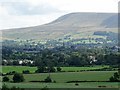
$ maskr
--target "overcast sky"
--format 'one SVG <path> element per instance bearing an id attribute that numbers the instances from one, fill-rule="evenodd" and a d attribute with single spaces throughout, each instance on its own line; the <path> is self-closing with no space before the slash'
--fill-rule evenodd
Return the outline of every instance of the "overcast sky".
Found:
<path id="1" fill-rule="evenodd" d="M 0 0 L 0 29 L 17 28 L 22 27 L 26 27 L 39 25 L 43 24 L 48 23 L 54 20 L 62 15 L 69 13 L 76 12 L 106 12 L 104 13 L 113 12 L 118 12 L 118 1 L 120 0 Z"/>

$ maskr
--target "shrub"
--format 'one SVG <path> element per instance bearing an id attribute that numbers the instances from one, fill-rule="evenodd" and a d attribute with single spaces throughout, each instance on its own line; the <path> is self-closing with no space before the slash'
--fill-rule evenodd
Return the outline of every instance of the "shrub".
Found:
<path id="1" fill-rule="evenodd" d="M 113 76 L 112 75 L 109 79 L 110 82 L 114 82 L 115 81 Z"/>
<path id="2" fill-rule="evenodd" d="M 2 88 L 1 90 L 9 90 L 8 86 L 4 84 L 3 83 Z"/>
<path id="3" fill-rule="evenodd" d="M 56 72 L 56 69 L 53 67 L 48 67 L 47 70 L 47 72 Z"/>
<path id="4" fill-rule="evenodd" d="M 23 72 L 22 70 L 23 74 L 29 74 L 31 72 L 28 70 L 23 70 Z"/>
<path id="5" fill-rule="evenodd" d="M 12 74 L 15 74 L 16 72 L 17 71 L 12 71 Z"/>
<path id="6" fill-rule="evenodd" d="M 55 79 L 53 82 L 54 83 L 56 83 Z"/>
<path id="7" fill-rule="evenodd" d="M 74 84 L 77 86 L 80 84 L 76 83 Z"/>
<path id="8" fill-rule="evenodd" d="M 6 75 L 13 75 L 17 72 L 13 71 L 11 72 L 6 73 Z"/>
<path id="9" fill-rule="evenodd" d="M 46 72 L 46 67 L 45 67 L 40 66 L 36 68 L 38 69 L 34 72 L 37 73 L 42 73 Z"/>
<path id="10" fill-rule="evenodd" d="M 8 82 L 9 80 L 10 79 L 6 76 L 4 77 L 3 78 L 3 82 Z"/>
<path id="11" fill-rule="evenodd" d="M 13 82 L 16 82 L 14 83 L 19 82 L 23 82 L 24 80 L 24 78 L 22 74 L 16 73 L 15 73 L 13 77 Z"/>
<path id="12" fill-rule="evenodd" d="M 63 69 L 61 67 L 57 67 L 57 71 L 59 72 Z"/>
<path id="13" fill-rule="evenodd" d="M 119 81 L 119 75 L 116 71 L 116 73 L 114 73 L 114 75 L 109 78 L 110 83 L 111 82 L 115 82 Z"/>

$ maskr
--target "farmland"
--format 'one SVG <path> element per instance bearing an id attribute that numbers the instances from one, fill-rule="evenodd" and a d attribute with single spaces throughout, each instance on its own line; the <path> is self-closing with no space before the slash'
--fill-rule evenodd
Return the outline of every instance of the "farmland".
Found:
<path id="1" fill-rule="evenodd" d="M 94 72 L 91 71 L 89 72 L 64 72 L 54 73 L 50 73 L 51 78 L 57 82 L 58 83 L 65 83 L 69 81 L 109 81 L 109 77 L 111 77 L 115 71 L 92 71 Z M 39 74 L 24 74 L 25 82 L 36 81 L 42 81 L 50 74 L 48 73 L 41 73 Z M 11 81 L 12 81 L 12 77 L 14 76 L 11 75 L 9 76 Z"/>
<path id="2" fill-rule="evenodd" d="M 16 71 L 17 72 L 22 73 L 23 70 L 28 70 L 32 73 L 34 73 L 37 68 L 37 67 L 21 66 L 2 66 L 2 73 L 7 73 L 12 71 Z M 74 71 L 76 72 L 82 70 L 89 70 L 100 69 L 110 67 L 106 65 L 102 66 L 103 65 L 95 65 L 97 66 L 85 67 L 62 67 L 62 71 L 69 72 L 73 72 L 71 71 L 75 72 Z"/>
<path id="3" fill-rule="evenodd" d="M 53 83 L 46 83 L 38 82 L 43 80 L 49 75 L 48 73 L 32 74 L 24 74 L 25 82 L 19 83 L 13 83 L 9 82 L 5 83 L 7 86 L 12 87 L 14 86 L 22 88 L 43 88 L 47 86 L 49 88 L 62 88 L 60 87 L 65 88 L 98 88 L 100 86 L 104 86 L 108 88 L 118 88 L 118 83 L 116 82 L 102 82 L 104 81 L 108 81 L 110 76 L 115 72 L 113 71 L 105 71 L 101 72 L 96 71 L 92 72 L 66 72 L 54 73 L 50 73 L 51 78 L 57 82 Z M 76 87 L 75 82 L 71 83 L 66 83 L 69 81 L 93 81 L 91 82 L 78 82 L 79 85 L 77 86 Z M 9 80 L 12 81 L 12 77 L 14 76 L 9 75 L 11 76 L 7 76 L 11 79 Z M 30 82 L 32 81 L 39 81 L 37 82 Z M 100 81 L 98 82 L 92 82 L 94 81 Z"/>
<path id="4" fill-rule="evenodd" d="M 1 45 L 1 51 L 2 51 L 1 55 L 2 60 L 1 61 L 2 66 L 0 66 L 0 79 L 2 90 L 18 90 L 15 88 L 20 88 L 19 90 L 23 89 L 23 90 L 27 88 L 33 90 L 33 88 L 37 88 L 39 90 L 47 90 L 52 89 L 56 90 L 56 88 L 63 90 L 66 88 L 66 90 L 74 90 L 76 87 L 78 90 L 81 88 L 95 88 L 91 90 L 114 90 L 119 88 L 120 77 L 120 73 L 118 72 L 118 68 L 120 56 L 120 46 L 118 46 L 118 36 L 117 13 L 87 13 L 73 12 L 62 16 L 55 20 L 46 24 L 42 25 L 28 27 L 9 29 L 2 30 L 2 37 L 0 41 Z M 37 9 L 35 9 L 40 7 L 36 7 L 28 10 L 24 7 L 25 4 L 21 3 L 19 4 L 27 11 L 31 11 L 30 13 L 26 14 L 28 18 L 28 14 L 32 14 L 32 11 L 37 10 L 41 11 L 41 9 L 47 9 L 48 7 Z M 15 10 L 19 12 L 19 5 L 15 5 L 18 6 Z M 32 5 L 27 4 L 28 8 Z M 37 16 L 41 13 L 36 13 Z M 15 4 L 17 3 L 12 3 Z M 27 20 L 29 19 L 24 19 Z"/>
<path id="5" fill-rule="evenodd" d="M 118 70 L 117 63 L 118 56 L 120 56 L 120 54 L 116 52 L 114 53 L 109 53 L 113 50 L 108 48 L 106 52 L 106 48 L 98 48 L 100 49 L 92 48 L 88 49 L 86 48 L 82 48 L 82 47 L 78 49 L 70 47 L 70 48 L 63 47 L 50 49 L 44 49 L 42 50 L 38 48 L 30 50 L 27 48 L 30 46 L 26 47 L 19 47 L 19 49 L 16 45 L 16 49 L 13 48 L 13 51 L 9 46 L 7 50 L 4 46 L 3 54 L 3 65 L 4 66 L 0 67 L 3 70 L 1 71 L 3 76 L 2 77 L 6 76 L 9 80 L 8 82 L 4 81 L 3 84 L 4 84 L 11 88 L 13 86 L 21 88 L 45 88 L 43 87 L 52 88 L 101 88 L 112 88 L 113 90 L 118 87 L 118 81 L 110 81 L 110 79 L 115 73 Z M 17 71 L 20 76 L 19 72 L 20 73 L 22 73 L 25 80 L 21 82 L 14 82 L 13 78 Z M 50 82 L 45 81 L 47 77 L 50 77 Z M 29 61 L 33 60 L 33 63 L 25 62 L 26 61 L 24 60 Z M 21 59 L 23 62 L 21 65 L 19 62 Z M 58 71 L 58 66 L 62 70 Z M 36 50 L 40 50 L 40 52 L 36 52 Z M 22 72 L 24 71 L 29 71 L 26 73 Z M 8 50 L 10 52 L 8 56 Z M 21 49 L 23 51 L 18 51 Z"/>
<path id="6" fill-rule="evenodd" d="M 109 88 L 112 88 L 110 89 L 109 90 L 113 89 L 111 90 L 116 90 L 113 88 L 118 88 L 118 83 L 116 82 L 117 83 L 105 82 L 82 82 L 84 83 L 79 83 L 79 86 L 75 86 L 75 83 L 5 83 L 6 85 L 10 87 L 15 86 L 23 88 L 43 88 L 47 86 L 49 88 L 98 88 L 98 86 L 101 86 L 106 85 L 108 89 Z M 97 89 L 95 90 L 100 90 L 98 89 Z M 107 90 L 106 88 L 105 90 Z"/>
<path id="7" fill-rule="evenodd" d="M 34 71 L 38 68 L 36 67 L 20 66 L 4 66 L 2 67 L 3 73 L 6 73 L 11 71 L 15 71 L 21 73 L 22 73 L 22 70 L 30 70 L 31 74 L 23 74 L 23 75 L 25 79 L 25 81 L 20 83 L 13 83 L 12 81 L 13 75 L 6 75 L 9 77 L 10 81 L 11 82 L 4 82 L 4 84 L 6 84 L 9 88 L 10 86 L 10 88 L 14 86 L 22 88 L 45 88 L 43 87 L 52 88 L 62 88 L 60 87 L 65 88 L 99 88 L 101 86 L 105 86 L 107 88 L 118 88 L 118 82 L 108 82 L 110 77 L 116 72 L 118 71 L 83 71 L 79 72 L 77 71 L 84 70 L 98 69 L 108 67 L 110 67 L 106 65 L 106 66 L 99 65 L 97 66 L 98 65 L 91 67 L 62 67 L 62 71 L 65 71 L 63 72 L 46 73 L 34 73 Z M 56 82 L 49 83 L 41 82 L 42 81 L 48 76 L 50 75 L 51 79 Z M 75 85 L 76 81 L 78 85 L 78 86 Z"/>

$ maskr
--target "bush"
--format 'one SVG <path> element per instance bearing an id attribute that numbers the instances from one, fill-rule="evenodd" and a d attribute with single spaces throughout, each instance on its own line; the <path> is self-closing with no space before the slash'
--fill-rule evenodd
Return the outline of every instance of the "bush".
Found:
<path id="1" fill-rule="evenodd" d="M 10 89 L 6 86 L 8 85 L 3 84 L 2 87 L 2 89 L 0 90 L 8 90 Z"/>
<path id="2" fill-rule="evenodd" d="M 56 72 L 56 69 L 53 67 L 48 67 L 48 72 Z"/>
<path id="3" fill-rule="evenodd" d="M 43 67 L 41 66 L 36 68 L 38 69 L 34 72 L 37 73 L 42 73 L 46 72 L 46 67 Z"/>
<path id="4" fill-rule="evenodd" d="M 13 75 L 17 72 L 13 71 L 11 72 L 6 73 L 6 75 Z"/>
<path id="5" fill-rule="evenodd" d="M 31 72 L 28 70 L 23 70 L 23 72 L 22 70 L 23 74 L 29 74 Z"/>
<path id="6" fill-rule="evenodd" d="M 43 81 L 46 82 L 52 82 L 52 80 L 50 76 L 49 76 Z"/>
<path id="7" fill-rule="evenodd" d="M 114 75 L 109 78 L 110 83 L 111 82 L 115 82 L 119 81 L 119 75 L 116 71 L 116 73 L 114 73 Z"/>
<path id="8" fill-rule="evenodd" d="M 57 71 L 59 72 L 63 69 L 61 67 L 57 67 Z"/>
<path id="9" fill-rule="evenodd" d="M 115 81 L 113 76 L 112 75 L 109 79 L 110 82 L 114 82 Z"/>
<path id="10" fill-rule="evenodd" d="M 80 84 L 76 83 L 74 84 L 77 86 Z"/>
<path id="11" fill-rule="evenodd" d="M 4 77 L 3 78 L 3 82 L 8 82 L 9 80 L 10 79 L 6 76 Z"/>
<path id="12" fill-rule="evenodd" d="M 24 78 L 22 74 L 16 73 L 15 73 L 13 77 L 13 82 L 16 82 L 14 83 L 19 82 L 23 82 L 24 80 Z"/>
<path id="13" fill-rule="evenodd" d="M 54 83 L 56 83 L 55 79 L 53 82 Z"/>

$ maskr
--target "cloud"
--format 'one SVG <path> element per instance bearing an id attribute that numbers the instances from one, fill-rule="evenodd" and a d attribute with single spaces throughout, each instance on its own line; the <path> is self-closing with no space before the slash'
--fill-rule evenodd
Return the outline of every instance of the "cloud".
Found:
<path id="1" fill-rule="evenodd" d="M 65 14 L 59 13 L 54 13 L 46 15 L 11 15 L 4 13 L 5 14 L 0 14 L 0 17 L 2 17 L 0 20 L 0 29 L 4 29 L 15 28 L 26 27 L 39 25 L 43 24 L 48 23 L 58 18 L 60 16 Z"/>
<path id="2" fill-rule="evenodd" d="M 22 14 L 24 13 L 20 14 L 16 13 L 16 15 L 14 11 L 13 13 L 13 10 L 9 9 L 11 10 L 9 13 L 8 8 L 7 6 L 7 8 L 2 6 L 0 6 L 0 18 L 1 16 L 0 21 L 0 29 L 4 29 L 15 28 L 26 27 L 39 25 L 43 24 L 48 23 L 56 19 L 60 16 L 66 14 L 64 13 L 58 12 L 48 13 L 40 14 L 41 13 L 37 14 L 39 13 L 34 14 L 30 14 L 26 13 Z"/>
<path id="3" fill-rule="evenodd" d="M 85 0 L 0 0 L 0 29 L 24 27 L 40 25 L 43 24 L 48 23 L 54 20 L 62 15 L 73 12 L 117 12 L 118 10 L 118 2 L 119 0 Z"/>
<path id="4" fill-rule="evenodd" d="M 6 0 L 0 0 L 0 18 L 1 16 L 0 21 L 0 29 L 6 29 L 13 28 L 26 27 L 39 25 L 43 24 L 48 23 L 54 20 L 60 16 L 66 13 L 64 12 L 63 12 L 54 7 L 49 4 L 46 4 L 45 2 L 37 4 L 33 4 L 32 2 L 32 4 L 26 0 L 24 0 L 24 2 L 20 0 L 19 2 L 16 2 L 16 0 L 10 0 L 12 1 Z"/>
<path id="5" fill-rule="evenodd" d="M 9 14 L 14 15 L 37 15 L 41 14 L 39 15 L 43 14 L 47 14 L 56 12 L 60 12 L 60 10 L 48 4 L 44 3 L 38 4 L 40 5 L 35 6 L 27 2 L 4 2 L 3 1 L 2 6 L 7 9 Z"/>

